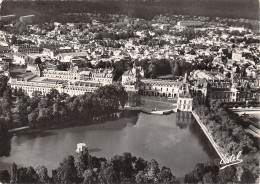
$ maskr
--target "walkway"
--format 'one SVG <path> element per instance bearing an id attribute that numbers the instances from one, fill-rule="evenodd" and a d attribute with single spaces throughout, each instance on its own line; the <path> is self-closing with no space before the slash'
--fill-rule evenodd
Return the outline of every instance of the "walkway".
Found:
<path id="1" fill-rule="evenodd" d="M 194 117 L 198 123 L 205 134 L 209 140 L 216 151 L 221 159 L 224 161 L 225 164 L 226 162 L 224 155 L 220 150 L 220 149 L 214 140 L 211 136 L 206 127 L 201 121 L 198 115 L 193 111 L 192 112 L 192 113 Z"/>
<path id="2" fill-rule="evenodd" d="M 30 126 L 23 126 L 25 127 L 21 127 L 8 130 L 9 133 L 13 133 L 21 131 L 26 130 L 30 128 Z"/>

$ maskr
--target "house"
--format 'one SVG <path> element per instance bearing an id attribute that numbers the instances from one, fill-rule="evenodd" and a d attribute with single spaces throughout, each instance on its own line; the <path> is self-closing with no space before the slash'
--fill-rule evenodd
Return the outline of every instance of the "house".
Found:
<path id="1" fill-rule="evenodd" d="M 21 53 L 16 52 L 18 53 L 13 53 L 13 60 L 12 64 L 19 65 L 24 65 L 28 63 L 29 59 L 30 58 L 26 55 Z"/>
<path id="2" fill-rule="evenodd" d="M 0 45 L 0 54 L 9 53 L 10 51 L 9 47 L 5 45 Z"/>
<path id="3" fill-rule="evenodd" d="M 21 45 L 17 46 L 19 45 L 13 45 L 12 50 L 13 48 L 13 52 L 26 53 L 40 53 L 40 48 L 34 45 L 26 44 Z"/>
<path id="4" fill-rule="evenodd" d="M 132 69 L 125 72 L 124 73 L 122 76 L 122 82 L 123 86 L 125 84 L 135 83 L 137 81 L 137 77 L 142 78 L 144 77 L 144 72 L 142 68 L 143 67 L 137 67 L 134 65 Z"/>

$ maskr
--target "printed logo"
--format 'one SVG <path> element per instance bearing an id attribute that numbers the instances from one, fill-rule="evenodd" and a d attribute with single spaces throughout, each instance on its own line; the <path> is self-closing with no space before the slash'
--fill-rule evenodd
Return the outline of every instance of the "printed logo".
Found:
<path id="1" fill-rule="evenodd" d="M 240 157 L 242 153 L 242 151 L 239 151 L 237 155 L 236 156 L 232 154 L 231 156 L 227 154 L 224 155 L 224 159 L 223 159 L 219 162 L 221 163 L 219 164 L 224 166 L 220 167 L 220 170 L 232 165 L 235 165 L 240 163 L 244 160 L 240 159 Z"/>

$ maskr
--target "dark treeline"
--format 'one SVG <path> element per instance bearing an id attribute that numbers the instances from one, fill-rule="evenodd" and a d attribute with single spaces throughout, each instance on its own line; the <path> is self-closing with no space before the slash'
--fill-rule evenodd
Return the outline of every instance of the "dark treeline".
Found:
<path id="1" fill-rule="evenodd" d="M 60 94 L 56 89 L 52 89 L 48 94 L 44 96 L 38 91 L 34 91 L 31 98 L 25 95 L 20 89 L 14 90 L 13 95 L 17 97 L 16 104 L 16 108 L 19 120 L 18 121 L 23 125 L 28 125 L 32 127 L 59 126 L 63 126 L 67 124 L 71 125 L 83 122 L 89 123 L 95 118 L 101 119 L 112 115 L 118 111 L 119 106 L 125 107 L 124 106 L 127 100 L 127 94 L 123 86 L 117 84 L 109 85 L 103 86 L 93 93 L 86 93 L 83 95 L 74 96 L 70 96 L 65 93 Z"/>
<path id="2" fill-rule="evenodd" d="M 75 157 L 71 155 L 67 156 L 59 165 L 57 169 L 52 170 L 52 178 L 48 174 L 48 169 L 44 166 L 38 166 L 35 168 L 31 167 L 20 167 L 19 169 L 15 163 L 12 164 L 10 173 L 6 170 L 0 170 L 0 182 L 7 183 L 58 183 L 71 184 L 75 183 L 92 184 L 106 184 L 123 183 L 127 184 L 138 183 L 156 183 L 169 184 L 180 183 L 172 173 L 170 169 L 164 166 L 160 168 L 156 160 L 152 160 L 149 162 L 140 157 L 138 158 L 130 154 L 132 153 L 124 153 L 121 155 L 116 155 L 109 159 L 102 158 L 98 158 L 89 154 L 88 150 L 84 149 L 82 152 L 78 153 Z M 184 176 L 184 183 L 225 183 L 229 182 L 242 183 L 253 183 L 254 181 L 249 172 L 245 168 L 239 177 L 236 174 L 238 169 L 234 166 L 230 166 L 220 171 L 219 159 L 203 163 L 198 163 L 192 171 Z"/>
<path id="3" fill-rule="evenodd" d="M 11 110 L 12 102 L 12 93 L 11 89 L 7 86 L 8 77 L 4 76 L 0 76 L 0 141 L 7 136 L 7 128 L 10 124 L 12 121 L 12 114 Z"/>
<path id="4" fill-rule="evenodd" d="M 173 174 L 170 169 L 165 167 L 159 168 L 159 164 L 155 160 L 147 161 L 140 157 L 138 158 L 128 153 L 123 153 L 123 155 L 116 155 L 108 160 L 104 158 L 97 158 L 89 154 L 88 150 L 84 149 L 83 151 L 76 155 L 76 158 L 70 155 L 63 159 L 63 161 L 59 164 L 58 168 L 52 171 L 52 177 L 48 176 L 48 169 L 44 166 L 37 166 L 36 168 L 30 167 L 24 167 L 18 168 L 14 162 L 12 165 L 10 175 L 7 170 L 0 171 L 0 182 L 9 183 L 58 183 L 71 184 L 75 183 L 94 184 L 98 183 L 102 184 L 123 183 L 169 183 L 180 183 Z"/>
<path id="5" fill-rule="evenodd" d="M 198 15 L 214 17 L 237 18 L 243 18 L 258 19 L 259 7 L 259 2 L 255 0 L 184 0 L 166 0 L 157 2 L 145 1 L 3 1 L 1 15 L 14 14 L 18 16 L 31 14 L 44 15 L 49 18 L 54 19 L 61 13 L 72 13 L 74 12 L 79 13 L 81 12 L 100 13 L 125 14 L 131 17 L 137 17 L 147 19 L 152 19 L 155 15 L 169 13 L 179 14 Z"/>
<path id="6" fill-rule="evenodd" d="M 33 92 L 32 97 L 27 96 L 21 89 L 16 89 L 12 91 L 11 89 L 5 86 L 7 81 L 4 81 L 0 87 L 0 99 L 1 103 L 0 110 L 0 139 L 4 138 L 8 135 L 7 130 L 11 128 L 19 127 L 28 125 L 33 128 L 46 127 L 74 126 L 78 124 L 90 124 L 94 118 L 100 120 L 112 116 L 118 112 L 118 108 L 124 106 L 128 99 L 128 95 L 123 86 L 119 84 L 115 84 L 103 86 L 93 93 L 85 93 L 84 95 L 70 96 L 65 93 L 59 93 L 56 89 L 52 89 L 48 94 L 44 95 L 38 91 Z M 3 93 L 1 88 L 4 88 Z"/>
<path id="7" fill-rule="evenodd" d="M 147 78 L 156 78 L 159 76 L 168 75 L 172 75 L 172 78 L 174 78 L 178 76 L 182 76 L 186 73 L 188 73 L 189 74 L 192 69 L 192 67 L 191 63 L 187 62 L 182 59 L 178 58 L 174 59 L 150 59 L 152 60 L 145 59 L 138 61 L 135 62 L 137 66 L 141 66 L 143 68 L 144 72 L 144 77 Z"/>

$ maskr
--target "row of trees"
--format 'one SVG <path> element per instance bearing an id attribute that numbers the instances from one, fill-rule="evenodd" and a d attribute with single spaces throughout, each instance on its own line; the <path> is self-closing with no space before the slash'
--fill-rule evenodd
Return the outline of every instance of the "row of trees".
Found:
<path id="1" fill-rule="evenodd" d="M 201 57 L 197 60 L 192 63 L 187 62 L 183 59 L 179 58 L 171 59 L 158 59 L 154 58 L 150 60 L 149 59 L 145 59 L 132 61 L 129 59 L 122 59 L 118 62 L 112 63 L 112 66 L 114 70 L 115 75 L 114 80 L 118 80 L 122 75 L 124 72 L 132 68 L 134 63 L 135 63 L 136 66 L 141 66 L 144 72 L 144 77 L 147 78 L 156 78 L 159 76 L 168 75 L 172 75 L 173 79 L 174 78 L 178 76 L 184 76 L 185 73 L 189 74 L 192 70 L 203 70 L 218 69 L 217 67 L 213 67 L 212 60 L 214 59 L 210 56 L 203 56 L 205 57 Z M 111 66 L 103 62 L 98 63 L 100 69 L 101 68 L 109 67 Z"/>
<path id="2" fill-rule="evenodd" d="M 12 114 L 11 109 L 12 101 L 12 94 L 11 89 L 7 86 L 7 82 L 8 78 L 5 76 L 1 76 L 0 79 L 0 140 L 6 137 L 7 133 L 7 128 L 12 121 Z"/>
<path id="3" fill-rule="evenodd" d="M 15 163 L 12 164 L 10 173 L 6 170 L 0 171 L 0 182 L 7 183 L 69 183 L 67 184 L 76 183 L 90 184 L 99 183 L 103 184 L 122 183 L 162 183 L 167 184 L 180 183 L 175 176 L 174 176 L 169 168 L 165 167 L 160 168 L 158 163 L 154 159 L 149 162 L 140 157 L 138 158 L 130 154 L 132 153 L 124 153 L 121 155 L 116 155 L 108 160 L 104 158 L 98 158 L 89 154 L 88 150 L 86 149 L 76 155 L 76 158 L 70 155 L 63 159 L 58 168 L 52 171 L 52 178 L 48 174 L 48 169 L 44 166 L 37 166 L 36 168 L 30 167 L 24 167 L 18 168 Z M 195 168 L 184 176 L 184 183 L 226 183 L 230 182 L 243 183 L 254 183 L 254 178 L 250 171 L 246 168 L 239 168 L 234 166 L 230 166 L 224 169 L 220 170 L 219 159 L 215 160 L 196 164 Z M 237 174 L 239 172 L 242 174 Z"/>
<path id="4" fill-rule="evenodd" d="M 90 122 L 95 118 L 103 118 L 109 116 L 118 111 L 119 106 L 125 107 L 124 106 L 127 100 L 127 94 L 123 86 L 117 84 L 101 86 L 98 90 L 91 94 L 86 92 L 84 95 L 74 96 L 70 97 L 70 96 L 64 93 L 60 94 L 56 89 L 52 89 L 48 94 L 44 96 L 41 92 L 37 91 L 33 92 L 32 98 L 25 95 L 23 93 L 20 89 L 14 91 L 14 95 L 17 96 L 16 109 L 17 116 L 22 125 L 29 125 L 32 127 L 53 126 L 83 122 Z"/>
<path id="5" fill-rule="evenodd" d="M 135 36 L 132 30 L 128 30 L 126 31 L 120 30 L 122 31 L 118 33 L 110 32 L 103 30 L 99 30 L 98 33 L 95 31 L 97 30 L 93 30 L 94 33 L 96 33 L 95 39 L 98 40 L 109 39 L 114 40 L 127 39 L 135 37 Z"/>
<path id="6" fill-rule="evenodd" d="M 258 166 L 260 156 L 258 148 L 256 147 L 256 143 L 251 138 L 244 130 L 248 124 L 242 119 L 238 115 L 229 113 L 225 109 L 225 108 L 221 106 L 219 102 L 211 101 L 208 107 L 204 105 L 199 105 L 196 109 L 197 114 L 199 115 L 201 120 L 207 128 L 213 137 L 216 143 L 226 152 L 231 155 L 233 154 L 236 155 L 240 151 L 242 151 L 243 159 L 243 163 L 241 163 L 241 167 L 248 170 L 251 174 L 254 179 L 257 179 L 260 173 L 260 170 Z"/>
<path id="7" fill-rule="evenodd" d="M 108 160 L 104 158 L 97 158 L 89 154 L 87 149 L 86 149 L 76 155 L 76 160 L 73 155 L 68 156 L 60 163 L 58 168 L 52 171 L 52 178 L 48 174 L 48 169 L 44 166 L 39 166 L 34 169 L 33 167 L 24 167 L 18 168 L 15 163 L 12 164 L 11 169 L 11 175 L 6 170 L 0 171 L 0 182 L 9 183 L 63 183 L 65 184 L 80 183 L 88 184 L 101 183 L 105 184 L 120 183 L 180 183 L 173 174 L 170 169 L 165 167 L 159 168 L 159 164 L 155 160 L 147 161 L 140 157 L 138 158 L 128 153 L 123 153 L 123 155 L 116 155 Z"/>
<path id="8" fill-rule="evenodd" d="M 143 69 L 145 78 L 156 78 L 157 76 L 164 75 L 172 74 L 173 77 L 180 76 L 184 75 L 187 71 L 188 74 L 190 72 L 192 68 L 191 63 L 189 63 L 181 59 L 175 58 L 177 59 L 172 60 L 168 59 L 154 59 L 150 60 L 146 59 L 138 61 L 136 63 L 137 66 L 141 66 Z"/>
<path id="9" fill-rule="evenodd" d="M 251 172 L 246 168 L 237 168 L 234 166 L 230 166 L 224 169 L 220 170 L 219 169 L 219 163 L 220 161 L 221 160 L 217 159 L 213 161 L 209 161 L 205 163 L 199 163 L 195 166 L 194 170 L 185 175 L 184 179 L 184 183 L 206 183 L 204 184 L 211 183 L 227 183 L 231 182 L 236 183 L 254 183 L 255 179 Z M 236 174 L 240 172 L 242 173 L 240 174 Z"/>

